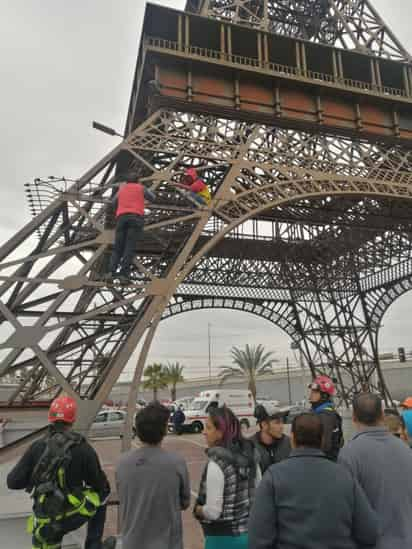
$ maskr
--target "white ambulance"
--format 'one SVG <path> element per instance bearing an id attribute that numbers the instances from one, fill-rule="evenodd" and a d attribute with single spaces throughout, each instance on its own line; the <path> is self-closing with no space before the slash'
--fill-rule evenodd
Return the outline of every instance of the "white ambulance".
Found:
<path id="1" fill-rule="evenodd" d="M 211 389 L 202 392 L 193 400 L 189 408 L 184 411 L 186 419 L 184 425 L 185 430 L 190 430 L 191 432 L 198 433 L 202 432 L 205 426 L 208 415 L 209 406 L 221 406 L 225 405 L 230 408 L 239 419 L 242 426 L 248 429 L 254 422 L 254 415 L 255 403 L 251 392 L 247 390 L 231 390 Z"/>

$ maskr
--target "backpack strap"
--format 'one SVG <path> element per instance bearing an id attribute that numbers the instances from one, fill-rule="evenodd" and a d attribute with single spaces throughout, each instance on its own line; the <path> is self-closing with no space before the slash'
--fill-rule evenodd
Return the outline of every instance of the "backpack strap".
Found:
<path id="1" fill-rule="evenodd" d="M 343 427 L 343 422 L 342 418 L 338 412 L 333 407 L 329 408 L 326 408 L 322 410 L 321 414 L 326 414 L 330 416 L 334 415 L 336 427 L 332 433 L 332 449 L 337 457 L 338 451 L 342 448 L 344 444 Z"/>
<path id="2" fill-rule="evenodd" d="M 65 468 L 70 461 L 71 457 L 69 450 L 72 447 L 81 443 L 83 438 L 80 434 L 69 432 L 52 432 L 46 437 L 44 450 L 34 468 L 32 473 L 29 487 L 31 492 L 37 488 L 41 484 L 45 482 L 53 482 L 56 478 L 61 489 L 65 490 Z"/>

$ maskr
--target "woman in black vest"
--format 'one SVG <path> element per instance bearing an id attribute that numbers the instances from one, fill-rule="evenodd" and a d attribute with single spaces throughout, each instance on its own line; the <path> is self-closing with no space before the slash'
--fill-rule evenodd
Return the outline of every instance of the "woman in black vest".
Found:
<path id="1" fill-rule="evenodd" d="M 224 406 L 210 409 L 204 434 L 209 447 L 207 451 L 208 461 L 202 476 L 198 498 L 195 506 L 194 513 L 202 525 L 205 537 L 205 549 L 248 549 L 248 519 L 256 488 L 261 476 L 258 460 L 258 455 L 252 442 L 242 437 L 240 424 L 237 418 L 230 409 Z"/>

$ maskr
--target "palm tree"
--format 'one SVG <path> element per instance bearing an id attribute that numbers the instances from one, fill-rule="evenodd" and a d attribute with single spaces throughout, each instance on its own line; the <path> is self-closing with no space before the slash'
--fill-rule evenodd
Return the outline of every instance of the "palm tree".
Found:
<path id="1" fill-rule="evenodd" d="M 151 365 L 150 365 L 145 369 L 144 374 L 145 379 L 143 383 L 144 389 L 153 390 L 153 400 L 156 401 L 157 400 L 158 390 L 168 387 L 168 383 L 167 374 L 163 365 L 156 363 Z"/>
<path id="2" fill-rule="evenodd" d="M 247 345 L 244 350 L 240 349 L 236 347 L 232 347 L 231 352 L 232 360 L 235 366 L 223 366 L 219 375 L 221 379 L 220 383 L 221 385 L 230 378 L 235 377 L 240 377 L 245 379 L 248 384 L 248 388 L 256 401 L 256 386 L 257 378 L 269 374 L 273 374 L 273 363 L 278 361 L 273 356 L 273 352 L 265 352 L 264 346 L 260 344 L 256 347 Z"/>
<path id="3" fill-rule="evenodd" d="M 167 375 L 168 385 L 170 385 L 171 396 L 171 400 L 174 402 L 176 399 L 176 388 L 178 383 L 184 382 L 183 372 L 184 366 L 179 364 L 179 362 L 174 363 L 168 363 L 165 369 Z"/>

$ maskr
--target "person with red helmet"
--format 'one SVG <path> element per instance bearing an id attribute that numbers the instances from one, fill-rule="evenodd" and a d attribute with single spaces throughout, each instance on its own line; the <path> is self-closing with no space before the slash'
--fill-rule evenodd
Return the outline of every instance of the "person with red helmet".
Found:
<path id="1" fill-rule="evenodd" d="M 106 476 L 102 469 L 96 452 L 83 436 L 73 430 L 72 427 L 76 419 L 77 405 L 76 400 L 68 396 L 59 396 L 52 403 L 49 410 L 49 430 L 45 437 L 34 442 L 7 476 L 7 485 L 9 489 L 29 491 L 33 499 L 33 514 L 30 518 L 29 524 L 32 535 L 32 549 L 59 549 L 66 534 L 79 528 L 87 522 L 88 528 L 85 549 L 114 549 L 117 541 L 112 537 L 102 542 L 106 513 L 106 501 L 110 493 L 110 487 Z"/>
<path id="2" fill-rule="evenodd" d="M 189 192 L 189 197 L 194 201 L 201 206 L 208 206 L 211 201 L 211 194 L 209 188 L 201 178 L 199 178 L 196 168 L 190 168 L 186 169 L 185 173 L 180 183 L 175 183 L 174 186 L 181 188 Z"/>
<path id="3" fill-rule="evenodd" d="M 336 410 L 333 400 L 336 391 L 334 383 L 331 378 L 325 375 L 318 375 L 309 386 L 310 391 L 309 398 L 313 412 L 320 416 L 323 425 L 324 433 L 322 449 L 329 459 L 336 461 L 338 457 L 339 451 L 342 447 L 344 442 L 342 427 L 342 419 Z"/>
<path id="4" fill-rule="evenodd" d="M 405 423 L 407 431 L 409 437 L 412 437 L 412 397 L 408 397 L 402 402 L 401 407 L 403 409 L 402 413 L 402 417 Z"/>

